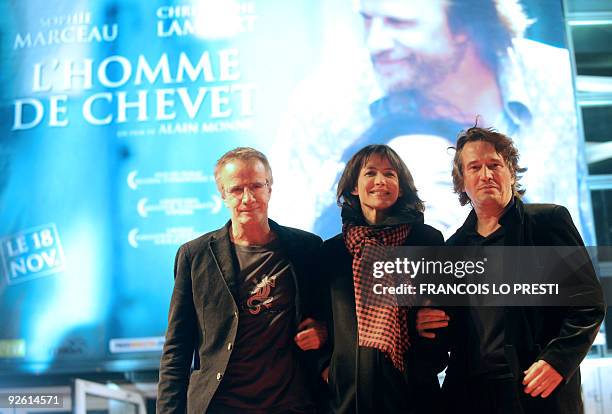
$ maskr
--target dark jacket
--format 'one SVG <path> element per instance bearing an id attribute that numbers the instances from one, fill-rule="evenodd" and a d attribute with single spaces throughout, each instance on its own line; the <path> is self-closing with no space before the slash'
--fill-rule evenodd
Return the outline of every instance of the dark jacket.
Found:
<path id="1" fill-rule="evenodd" d="M 406 372 L 408 388 L 403 387 L 399 371 L 395 370 L 385 355 L 375 349 L 357 346 L 357 327 L 355 297 L 352 270 L 352 258 L 345 245 L 341 234 L 323 243 L 320 261 L 323 267 L 322 272 L 329 287 L 330 314 L 329 331 L 330 355 L 321 368 L 329 363 L 329 387 L 331 394 L 331 412 L 341 413 L 433 412 L 432 407 L 440 400 L 437 373 L 445 367 L 447 354 L 444 349 L 422 346 L 416 333 L 410 332 L 410 346 L 407 352 Z M 443 244 L 442 233 L 427 225 L 420 223 L 414 224 L 405 245 L 438 246 Z M 404 405 L 411 411 L 397 410 Z M 427 409 L 419 409 L 422 403 Z M 381 364 L 390 369 L 381 369 Z"/>
<path id="2" fill-rule="evenodd" d="M 603 295 L 592 266 L 587 259 L 588 265 L 581 267 L 574 276 L 592 292 L 592 307 L 505 307 L 504 312 L 504 354 L 517 383 L 524 413 L 583 413 L 583 407 L 580 392 L 580 378 L 579 365 L 590 349 L 605 314 Z M 499 220 L 505 232 L 505 246 L 585 246 L 566 208 L 549 204 L 524 204 L 516 198 L 515 205 Z M 462 389 L 466 384 L 467 360 L 461 356 L 468 355 L 465 323 L 467 316 L 466 308 L 450 310 L 449 339 L 451 355 L 443 390 L 456 395 L 466 395 Z M 532 397 L 522 391 L 523 371 L 538 359 L 546 361 L 563 376 L 564 380 L 552 394 L 545 399 Z M 463 226 L 447 241 L 447 245 L 466 245 L 466 233 L 475 228 L 476 214 L 472 211 Z M 455 401 L 449 401 L 451 406 L 455 405 Z"/>
<path id="3" fill-rule="evenodd" d="M 222 379 L 232 351 L 238 325 L 238 309 L 232 293 L 239 283 L 230 241 L 228 224 L 221 229 L 204 235 L 181 246 L 175 260 L 175 283 L 170 305 L 166 338 L 161 359 L 157 406 L 157 413 L 205 413 Z M 304 317 L 313 314 L 307 299 L 313 297 L 311 290 L 315 288 L 309 279 L 313 276 L 313 255 L 321 244 L 321 240 L 318 236 L 297 229 L 281 226 L 270 220 L 270 227 L 279 239 L 292 266 L 296 291 L 296 326 Z M 190 373 L 193 359 L 195 368 Z"/>

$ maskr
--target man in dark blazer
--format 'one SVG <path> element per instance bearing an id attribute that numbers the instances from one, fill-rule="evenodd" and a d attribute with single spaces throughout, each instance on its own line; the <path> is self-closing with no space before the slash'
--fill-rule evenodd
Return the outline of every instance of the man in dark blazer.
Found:
<path id="1" fill-rule="evenodd" d="M 250 148 L 238 148 L 223 155 L 214 168 L 216 183 L 226 206 L 231 214 L 231 219 L 223 228 L 204 235 L 179 247 L 175 263 L 175 282 L 170 307 L 168 328 L 160 366 L 157 407 L 157 413 L 296 413 L 314 413 L 315 405 L 312 390 L 314 379 L 309 378 L 305 367 L 308 350 L 318 349 L 326 340 L 326 327 L 307 316 L 314 314 L 313 254 L 322 242 L 319 237 L 303 231 L 282 226 L 268 219 L 268 204 L 271 195 L 272 175 L 268 161 L 262 153 Z"/>
<path id="2" fill-rule="evenodd" d="M 433 338 L 436 332 L 449 342 L 450 358 L 443 389 L 449 412 L 484 413 L 583 413 L 579 365 L 590 349 L 605 314 L 603 294 L 590 261 L 587 257 L 572 275 L 572 283 L 578 282 L 589 295 L 589 306 L 571 307 L 475 307 L 440 310 L 426 309 L 418 312 L 417 327 L 422 336 Z M 523 204 L 520 198 L 523 192 L 517 182 L 518 174 L 525 171 L 518 166 L 518 152 L 509 138 L 493 130 L 474 127 L 462 133 L 458 138 L 453 171 L 453 184 L 462 205 L 470 203 L 473 208 L 464 224 L 446 243 L 453 246 L 585 246 L 566 208 L 550 204 Z M 585 255 L 587 250 L 577 249 Z"/>

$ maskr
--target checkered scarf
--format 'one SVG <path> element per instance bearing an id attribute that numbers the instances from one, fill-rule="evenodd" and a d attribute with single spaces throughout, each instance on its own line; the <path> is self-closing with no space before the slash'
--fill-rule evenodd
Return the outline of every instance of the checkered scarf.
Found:
<path id="1" fill-rule="evenodd" d="M 404 372 L 404 355 L 409 345 L 407 315 L 407 308 L 399 307 L 392 297 L 386 295 L 376 296 L 376 305 L 364 303 L 363 292 L 372 291 L 374 282 L 369 268 L 374 261 L 385 260 L 384 246 L 400 246 L 407 238 L 411 228 L 410 224 L 401 224 L 390 227 L 376 227 L 344 222 L 343 235 L 345 244 L 353 258 L 352 264 L 358 331 L 358 345 L 379 349 L 387 355 L 398 370 Z"/>

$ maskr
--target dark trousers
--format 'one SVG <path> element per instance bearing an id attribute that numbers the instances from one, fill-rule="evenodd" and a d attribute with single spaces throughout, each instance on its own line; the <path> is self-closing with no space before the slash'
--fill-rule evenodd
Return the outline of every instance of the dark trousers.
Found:
<path id="1" fill-rule="evenodd" d="M 521 387 L 514 378 L 496 379 L 488 379 L 481 378 L 477 379 L 466 379 L 465 382 L 457 386 L 450 386 L 443 389 L 445 404 L 445 412 L 449 414 L 467 413 L 474 414 L 523 414 L 520 395 L 523 391 Z"/>
<path id="2" fill-rule="evenodd" d="M 441 414 L 441 392 L 436 375 L 431 373 L 426 374 L 416 371 L 414 366 L 407 365 L 403 373 L 397 370 L 386 355 L 375 348 L 359 347 L 358 352 L 358 357 L 356 388 L 357 395 L 356 409 L 359 414 Z"/>
<path id="3" fill-rule="evenodd" d="M 205 414 L 317 414 L 317 410 L 313 407 L 307 408 L 297 408 L 275 409 L 260 409 L 254 410 L 234 408 L 217 404 L 211 404 L 207 410 Z"/>

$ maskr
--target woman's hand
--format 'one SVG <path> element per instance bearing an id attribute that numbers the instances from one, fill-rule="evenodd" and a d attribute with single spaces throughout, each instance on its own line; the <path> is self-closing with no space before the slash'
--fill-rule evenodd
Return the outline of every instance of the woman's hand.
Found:
<path id="1" fill-rule="evenodd" d="M 327 342 L 327 328 L 325 323 L 317 321 L 312 318 L 307 318 L 301 322 L 298 327 L 298 332 L 294 338 L 295 341 L 299 348 L 303 350 L 313 350 L 321 348 Z"/>
<path id="2" fill-rule="evenodd" d="M 325 383 L 329 383 L 329 366 L 328 366 L 322 371 L 321 376 Z"/>
<path id="3" fill-rule="evenodd" d="M 432 332 L 428 332 L 428 330 L 440 328 L 448 326 L 449 317 L 443 310 L 431 308 L 422 308 L 418 310 L 416 320 L 416 328 L 419 335 L 423 337 L 432 339 L 436 337 L 436 334 Z"/>

